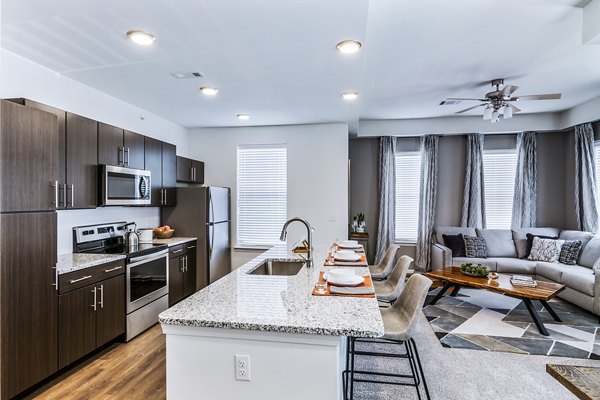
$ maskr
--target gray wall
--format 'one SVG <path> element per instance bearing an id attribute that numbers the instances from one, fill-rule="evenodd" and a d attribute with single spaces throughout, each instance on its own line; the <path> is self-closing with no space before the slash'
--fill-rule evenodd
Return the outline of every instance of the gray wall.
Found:
<path id="1" fill-rule="evenodd" d="M 545 132 L 537 134 L 538 164 L 538 197 L 537 212 L 538 226 L 551 226 L 566 229 L 576 229 L 574 205 L 574 142 L 572 130 L 553 132 Z M 375 248 L 377 225 L 377 171 L 379 138 L 361 138 L 349 140 L 349 154 L 351 161 L 351 180 L 350 209 L 353 215 L 357 212 L 364 212 L 367 220 L 367 229 L 370 234 L 369 243 L 370 250 Z M 465 171 L 465 137 L 461 135 L 441 136 L 439 144 L 438 189 L 436 213 L 436 225 L 456 226 L 460 224 Z M 517 135 L 488 135 L 485 139 L 485 149 L 494 149 L 515 147 Z M 413 150 L 418 143 L 417 138 L 398 138 L 398 149 Z M 412 256 L 414 250 L 406 246 L 403 252 Z M 596 132 L 600 132 L 600 125 L 594 127 Z"/>

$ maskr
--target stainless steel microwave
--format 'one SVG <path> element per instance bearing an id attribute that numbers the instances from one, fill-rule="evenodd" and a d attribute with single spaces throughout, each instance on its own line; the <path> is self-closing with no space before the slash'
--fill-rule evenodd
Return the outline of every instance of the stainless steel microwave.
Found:
<path id="1" fill-rule="evenodd" d="M 104 206 L 151 205 L 151 171 L 133 169 L 108 165 L 100 165 L 100 203 Z"/>

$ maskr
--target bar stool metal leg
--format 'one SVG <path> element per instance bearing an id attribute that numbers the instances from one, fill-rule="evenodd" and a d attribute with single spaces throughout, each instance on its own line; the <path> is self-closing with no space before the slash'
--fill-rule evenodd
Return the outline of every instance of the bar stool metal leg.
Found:
<path id="1" fill-rule="evenodd" d="M 430 399 L 430 396 L 428 388 L 422 366 L 416 343 L 413 338 L 410 338 L 409 342 L 414 351 L 416 358 L 417 364 L 419 368 L 420 375 L 422 376 L 423 384 L 425 391 L 427 399 Z"/>

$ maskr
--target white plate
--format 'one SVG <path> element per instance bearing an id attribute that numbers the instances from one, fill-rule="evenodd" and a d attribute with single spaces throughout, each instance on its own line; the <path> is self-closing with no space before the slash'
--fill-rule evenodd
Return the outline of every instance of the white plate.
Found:
<path id="1" fill-rule="evenodd" d="M 358 243 L 358 241 L 356 240 L 344 240 L 343 239 L 342 244 L 347 245 L 357 245 Z"/>
<path id="2" fill-rule="evenodd" d="M 357 286 L 363 283 L 364 281 L 364 277 L 355 275 L 353 276 L 343 277 L 343 279 L 328 280 L 328 283 L 335 286 Z"/>
<path id="3" fill-rule="evenodd" d="M 334 258 L 334 259 L 338 261 L 356 262 L 361 260 L 361 256 L 355 253 L 351 254 L 345 254 L 341 255 L 337 252 Z"/>
<path id="4" fill-rule="evenodd" d="M 352 244 L 338 243 L 338 247 L 344 249 L 358 249 L 362 248 L 362 245 L 358 244 Z"/>
<path id="5" fill-rule="evenodd" d="M 330 277 L 335 280 L 339 280 L 349 276 L 354 276 L 355 272 L 351 269 L 347 268 L 338 268 L 336 269 L 332 269 L 324 273 L 324 278 L 326 281 Z"/>

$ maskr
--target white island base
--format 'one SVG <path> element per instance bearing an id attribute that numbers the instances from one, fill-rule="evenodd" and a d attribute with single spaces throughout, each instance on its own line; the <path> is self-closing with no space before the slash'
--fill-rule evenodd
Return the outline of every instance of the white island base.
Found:
<path id="1" fill-rule="evenodd" d="M 323 400 L 338 400 L 343 398 L 342 381 L 342 372 L 345 367 L 345 337 L 311 334 L 302 334 L 175 325 L 162 324 L 166 338 L 167 400 L 232 400 L 236 399 L 275 400 L 304 400 L 308 399 Z M 248 355 L 250 359 L 250 381 L 236 380 L 235 365 L 235 355 Z"/>

